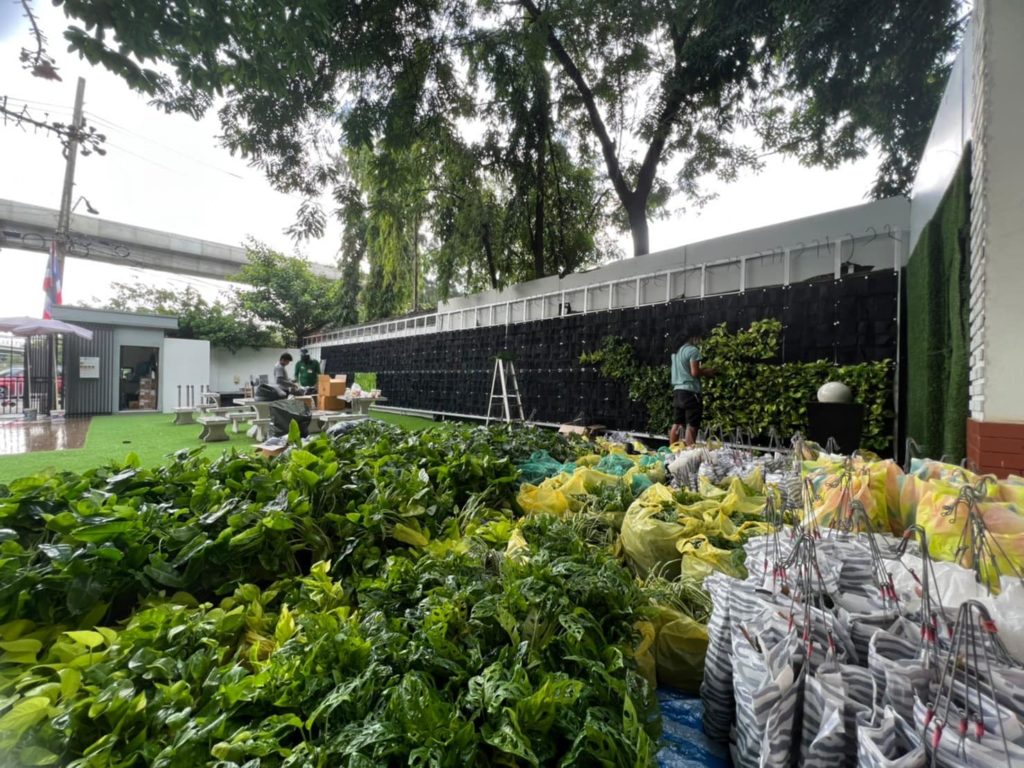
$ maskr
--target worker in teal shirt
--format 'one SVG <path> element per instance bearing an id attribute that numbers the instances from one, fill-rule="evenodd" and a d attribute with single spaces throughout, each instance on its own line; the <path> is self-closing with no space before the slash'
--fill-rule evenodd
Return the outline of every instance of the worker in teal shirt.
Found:
<path id="1" fill-rule="evenodd" d="M 685 428 L 685 444 L 690 447 L 695 443 L 697 434 L 701 424 L 703 409 L 701 386 L 701 378 L 714 375 L 714 370 L 701 364 L 702 358 L 699 346 L 703 333 L 698 329 L 688 329 L 682 336 L 683 343 L 671 358 L 671 378 L 673 389 L 673 423 L 669 434 L 670 444 L 678 442 L 680 429 Z"/>

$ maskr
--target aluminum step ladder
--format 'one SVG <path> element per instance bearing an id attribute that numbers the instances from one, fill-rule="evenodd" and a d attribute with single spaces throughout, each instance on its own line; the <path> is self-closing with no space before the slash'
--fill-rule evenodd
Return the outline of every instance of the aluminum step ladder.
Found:
<path id="1" fill-rule="evenodd" d="M 518 421 L 525 422 L 525 416 L 513 361 L 497 357 L 495 363 L 491 393 L 485 425 L 489 425 L 492 418 L 499 420 L 503 419 L 506 423 L 512 422 L 514 410 L 518 412 Z M 500 403 L 498 416 L 492 416 L 496 403 Z"/>

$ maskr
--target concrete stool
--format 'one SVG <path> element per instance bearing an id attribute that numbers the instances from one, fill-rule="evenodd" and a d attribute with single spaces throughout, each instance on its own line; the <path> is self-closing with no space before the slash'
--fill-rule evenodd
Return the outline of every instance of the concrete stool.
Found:
<path id="1" fill-rule="evenodd" d="M 198 422 L 203 425 L 203 429 L 199 436 L 200 441 L 208 443 L 213 442 L 227 441 L 230 439 L 226 433 L 225 428 L 230 422 L 228 418 L 207 416 L 198 418 Z"/>
<path id="2" fill-rule="evenodd" d="M 363 418 L 360 414 L 348 412 L 334 412 L 330 413 L 320 414 L 317 418 L 322 424 L 322 428 L 327 429 L 333 423 L 344 421 L 357 420 Z"/>
<path id="3" fill-rule="evenodd" d="M 253 436 L 257 441 L 262 442 L 268 438 L 269 434 L 269 427 L 271 423 L 271 419 L 253 419 L 251 420 Z"/>
<path id="4" fill-rule="evenodd" d="M 194 418 L 193 420 L 194 410 L 190 405 L 189 407 L 178 407 L 174 409 L 175 416 L 174 425 L 190 425 L 195 423 Z"/>
<path id="5" fill-rule="evenodd" d="M 232 431 L 235 435 L 239 433 L 239 423 L 250 420 L 255 415 L 251 412 L 247 411 L 240 411 L 226 414 L 227 418 L 231 421 L 232 427 Z"/>

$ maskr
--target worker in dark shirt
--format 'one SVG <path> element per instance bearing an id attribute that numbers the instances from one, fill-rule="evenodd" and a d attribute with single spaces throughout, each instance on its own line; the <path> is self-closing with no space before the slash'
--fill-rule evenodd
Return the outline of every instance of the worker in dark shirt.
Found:
<path id="1" fill-rule="evenodd" d="M 308 388 L 317 386 L 318 380 L 321 370 L 319 361 L 311 358 L 309 350 L 304 348 L 300 352 L 300 359 L 295 366 L 295 377 L 301 387 Z"/>

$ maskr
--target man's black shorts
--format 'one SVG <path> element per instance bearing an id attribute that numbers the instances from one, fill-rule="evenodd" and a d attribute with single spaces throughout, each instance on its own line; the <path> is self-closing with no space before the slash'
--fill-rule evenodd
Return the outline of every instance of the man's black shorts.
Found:
<path id="1" fill-rule="evenodd" d="M 674 416 L 673 423 L 695 428 L 699 428 L 701 424 L 703 408 L 701 395 L 688 390 L 676 389 L 674 393 Z"/>

